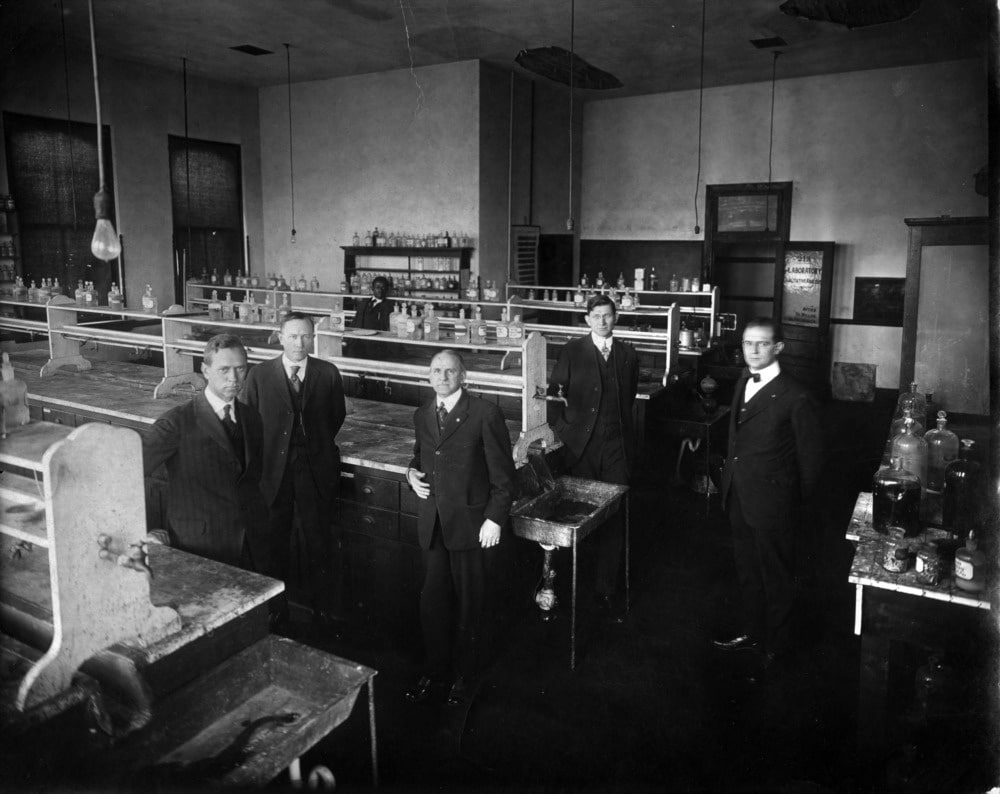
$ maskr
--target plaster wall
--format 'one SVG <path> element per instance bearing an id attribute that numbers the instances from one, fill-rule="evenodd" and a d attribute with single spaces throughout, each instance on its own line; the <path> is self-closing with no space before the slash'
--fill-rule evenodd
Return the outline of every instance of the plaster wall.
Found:
<path id="1" fill-rule="evenodd" d="M 163 307 L 172 301 L 173 244 L 168 152 L 168 135 L 184 135 L 184 98 L 181 72 L 169 72 L 130 62 L 101 58 L 99 62 L 103 123 L 111 127 L 117 230 L 124 238 L 126 300 L 129 308 L 139 308 L 144 284 L 151 283 Z M 197 138 L 241 145 L 245 226 L 251 233 L 251 262 L 259 261 L 263 251 L 260 236 L 253 231 L 261 227 L 260 148 L 257 132 L 257 91 L 192 77 L 188 79 L 189 136 Z M 66 119 L 66 88 L 61 47 L 50 50 L 19 54 L 9 59 L 0 81 L 0 110 L 59 119 Z M 69 90 L 71 114 L 74 121 L 96 123 L 96 116 L 89 53 L 73 53 L 69 61 Z M 7 183 L 5 158 L 1 158 L 0 187 L 6 193 Z M 92 207 L 85 209 L 88 224 L 93 223 Z"/>
<path id="2" fill-rule="evenodd" d="M 292 84 L 292 145 L 296 242 L 291 239 L 292 182 L 289 157 L 288 92 L 286 86 L 265 87 L 259 90 L 265 270 L 294 274 L 317 275 L 323 288 L 336 288 L 343 276 L 343 253 L 339 247 L 351 244 L 353 234 L 373 229 L 422 233 L 466 232 L 479 247 L 479 195 L 480 97 L 478 61 Z M 478 269 L 478 257 L 474 253 L 473 270 Z"/>
<path id="3" fill-rule="evenodd" d="M 973 175 L 987 160 L 987 89 L 985 67 L 976 59 L 935 64 L 776 81 L 771 179 L 793 182 L 791 240 L 837 242 L 831 310 L 832 318 L 852 318 L 855 276 L 905 276 L 907 234 L 904 217 L 986 216 L 987 200 L 973 191 Z M 687 240 L 703 238 L 694 232 L 696 216 L 703 227 L 705 184 L 767 181 L 770 110 L 770 82 L 708 89 L 704 95 L 701 178 L 696 187 L 698 94 L 694 91 L 587 102 L 584 116 L 581 237 L 602 239 Z M 897 388 L 902 329 L 866 326 L 834 325 L 832 360 L 877 364 L 877 387 Z"/>

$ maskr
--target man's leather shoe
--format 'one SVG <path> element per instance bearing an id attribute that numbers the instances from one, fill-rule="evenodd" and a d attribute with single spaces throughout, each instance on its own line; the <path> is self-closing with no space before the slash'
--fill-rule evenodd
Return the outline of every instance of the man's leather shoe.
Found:
<path id="1" fill-rule="evenodd" d="M 750 635 L 744 634 L 723 640 L 713 640 L 713 645 L 717 648 L 724 651 L 734 651 L 755 649 L 758 645 L 758 641 Z"/>
<path id="2" fill-rule="evenodd" d="M 405 696 L 408 701 L 416 703 L 426 700 L 429 696 L 433 687 L 433 682 L 431 678 L 427 676 L 421 676 L 418 680 L 411 688 L 406 691 Z"/>
<path id="3" fill-rule="evenodd" d="M 469 691 L 464 678 L 459 675 L 455 680 L 450 690 L 447 700 L 448 706 L 460 706 L 467 702 L 469 695 Z"/>

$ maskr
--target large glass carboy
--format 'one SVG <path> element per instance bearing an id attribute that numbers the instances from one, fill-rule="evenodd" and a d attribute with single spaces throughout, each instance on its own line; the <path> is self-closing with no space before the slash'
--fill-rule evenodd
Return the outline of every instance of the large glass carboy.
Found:
<path id="1" fill-rule="evenodd" d="M 902 467 L 900 457 L 893 457 L 891 467 L 881 469 L 874 475 L 873 492 L 873 527 L 880 533 L 887 534 L 889 527 L 901 527 L 907 537 L 919 534 L 921 528 L 919 524 L 921 487 L 918 477 Z"/>
<path id="2" fill-rule="evenodd" d="M 937 428 L 927 432 L 924 437 L 928 447 L 928 473 L 927 490 L 937 492 L 943 491 L 945 480 L 945 472 L 949 464 L 958 459 L 959 447 L 959 440 L 956 434 L 947 429 L 946 411 L 937 411 Z"/>

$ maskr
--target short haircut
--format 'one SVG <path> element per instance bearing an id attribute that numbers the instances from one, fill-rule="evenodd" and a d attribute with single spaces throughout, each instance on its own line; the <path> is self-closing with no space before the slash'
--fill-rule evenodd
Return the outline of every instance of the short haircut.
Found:
<path id="1" fill-rule="evenodd" d="M 302 320 L 309 322 L 311 326 L 314 326 L 314 320 L 312 316 L 303 312 L 295 311 L 291 311 L 281 320 L 280 329 L 283 331 L 286 324 L 291 321 Z"/>
<path id="2" fill-rule="evenodd" d="M 617 307 L 615 301 L 607 295 L 602 293 L 600 293 L 593 296 L 587 301 L 586 308 L 586 313 L 588 314 L 595 308 L 603 306 L 611 306 L 613 313 L 617 315 Z"/>
<path id="3" fill-rule="evenodd" d="M 377 276 L 372 280 L 371 285 L 373 286 L 377 283 L 382 283 L 388 290 L 390 282 L 388 278 L 384 276 Z"/>
<path id="4" fill-rule="evenodd" d="M 239 349 L 246 357 L 246 349 L 240 337 L 229 333 L 225 333 L 216 335 L 209 339 L 206 344 L 203 352 L 203 359 L 204 363 L 211 365 L 215 353 L 224 349 Z"/>
<path id="5" fill-rule="evenodd" d="M 432 361 L 438 357 L 447 354 L 453 356 L 457 361 L 461 372 L 466 373 L 467 372 L 464 360 L 461 354 L 457 351 L 453 349 L 443 349 L 437 353 L 432 357 Z"/>
<path id="6" fill-rule="evenodd" d="M 772 330 L 772 339 L 775 343 L 783 341 L 783 334 L 781 324 L 773 318 L 761 316 L 750 319 L 745 325 L 744 330 L 748 329 L 752 327 L 757 328 L 766 328 Z"/>

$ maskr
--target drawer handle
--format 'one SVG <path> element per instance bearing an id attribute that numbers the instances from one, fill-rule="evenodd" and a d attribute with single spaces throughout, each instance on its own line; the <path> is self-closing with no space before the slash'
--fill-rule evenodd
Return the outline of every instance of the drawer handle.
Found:
<path id="1" fill-rule="evenodd" d="M 366 485 L 361 488 L 362 492 L 366 495 L 371 495 L 375 492 L 374 491 L 371 487 Z"/>
<path id="2" fill-rule="evenodd" d="M 369 525 L 373 525 L 376 523 L 374 517 L 370 515 L 363 515 L 361 518 L 362 522 Z"/>

